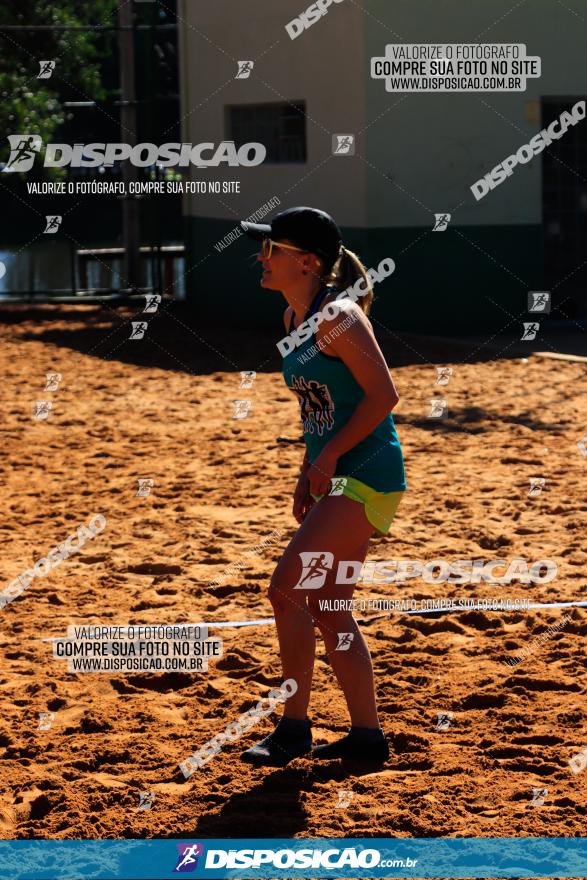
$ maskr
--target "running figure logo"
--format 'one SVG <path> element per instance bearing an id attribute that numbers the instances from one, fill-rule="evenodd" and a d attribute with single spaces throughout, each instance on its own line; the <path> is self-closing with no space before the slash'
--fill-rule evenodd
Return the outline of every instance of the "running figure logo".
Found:
<path id="1" fill-rule="evenodd" d="M 437 398 L 433 399 L 430 399 L 430 410 L 428 414 L 428 418 L 446 418 L 448 414 L 447 405 L 447 401 L 444 399 Z"/>
<path id="2" fill-rule="evenodd" d="M 451 219 L 451 214 L 441 214 L 435 213 L 435 224 L 432 231 L 435 232 L 441 232 L 446 231 Z"/>
<path id="3" fill-rule="evenodd" d="M 162 298 L 160 294 L 152 294 L 146 295 L 145 293 L 145 298 L 146 302 L 145 307 L 143 310 L 143 313 L 156 313 Z"/>
<path id="4" fill-rule="evenodd" d="M 151 809 L 156 797 L 155 793 L 151 792 L 139 792 L 139 801 L 138 810 L 147 810 Z"/>
<path id="5" fill-rule="evenodd" d="M 236 77 L 234 78 L 243 79 L 248 79 L 251 73 L 254 66 L 254 61 L 246 60 L 238 61 L 238 65 L 239 65 Z"/>
<path id="6" fill-rule="evenodd" d="M 453 374 L 453 369 L 450 367 L 436 367 L 437 374 L 436 385 L 448 385 L 450 378 Z"/>
<path id="7" fill-rule="evenodd" d="M 354 134 L 334 134 L 332 137 L 332 155 L 355 155 L 355 141 Z"/>
<path id="8" fill-rule="evenodd" d="M 521 341 L 530 341 L 535 339 L 541 325 L 537 322 L 523 322 L 524 330 L 523 335 L 522 333 Z"/>
<path id="9" fill-rule="evenodd" d="M 62 379 L 62 374 L 55 372 L 46 372 L 46 382 L 45 391 L 57 391 L 60 383 Z"/>
<path id="10" fill-rule="evenodd" d="M 302 571 L 298 582 L 292 589 L 319 589 L 324 585 L 328 569 L 332 568 L 334 557 L 332 553 L 327 551 L 323 552 L 317 551 L 312 552 L 302 552 L 299 554 L 302 564 Z"/>
<path id="11" fill-rule="evenodd" d="M 54 60 L 43 60 L 39 61 L 40 69 L 37 78 L 42 79 L 49 79 L 54 71 L 56 63 Z"/>
<path id="12" fill-rule="evenodd" d="M 24 135 L 9 135 L 8 139 L 11 151 L 9 158 L 3 169 L 4 172 L 22 172 L 30 170 L 33 166 L 35 155 L 39 152 L 42 142 L 40 135 Z"/>
<path id="13" fill-rule="evenodd" d="M 323 436 L 325 424 L 328 430 L 332 430 L 334 423 L 333 414 L 335 408 L 328 387 L 313 379 L 307 382 L 305 378 L 292 376 L 292 389 L 299 399 L 300 403 L 300 413 L 303 424 L 303 431 L 313 435 L 315 426 L 319 436 Z"/>
<path id="14" fill-rule="evenodd" d="M 48 418 L 49 412 L 53 409 L 53 404 L 51 400 L 47 401 L 35 401 L 34 408 L 33 417 L 38 420 L 44 420 Z"/>
<path id="15" fill-rule="evenodd" d="M 197 865 L 198 857 L 203 855 L 203 844 L 177 844 L 179 855 L 178 862 L 174 869 L 174 872 L 193 872 Z"/>
<path id="16" fill-rule="evenodd" d="M 44 233 L 53 233 L 57 232 L 61 224 L 62 220 L 62 215 L 46 215 L 46 228 L 44 229 Z"/>
<path id="17" fill-rule="evenodd" d="M 39 723 L 38 730 L 47 731 L 51 729 L 55 716 L 54 712 L 39 712 Z"/>
<path id="18" fill-rule="evenodd" d="M 437 718 L 435 728 L 436 730 L 441 731 L 447 730 L 451 725 L 452 720 L 455 715 L 451 712 L 437 712 Z"/>
<path id="19" fill-rule="evenodd" d="M 548 291 L 530 291 L 528 294 L 528 311 L 531 313 L 537 312 L 546 313 L 550 313 L 551 297 L 551 293 Z"/>
<path id="20" fill-rule="evenodd" d="M 532 790 L 532 799 L 530 802 L 530 806 L 540 806 L 544 805 L 549 789 L 547 788 L 538 788 L 534 787 Z"/>
<path id="21" fill-rule="evenodd" d="M 546 482 L 545 478 L 530 478 L 530 488 L 528 492 L 528 497 L 536 497 L 541 494 Z"/>
<path id="22" fill-rule="evenodd" d="M 338 808 L 347 808 L 350 804 L 354 797 L 355 792 L 351 790 L 338 790 L 338 801 L 335 807 Z"/>
<path id="23" fill-rule="evenodd" d="M 143 338 L 148 327 L 148 322 L 131 322 L 132 326 L 132 330 L 129 339 L 139 340 Z"/>
<path id="24" fill-rule="evenodd" d="M 337 496 L 342 495 L 347 484 L 347 478 L 343 477 L 336 477 L 331 479 L 331 488 L 328 494 L 330 495 Z"/>

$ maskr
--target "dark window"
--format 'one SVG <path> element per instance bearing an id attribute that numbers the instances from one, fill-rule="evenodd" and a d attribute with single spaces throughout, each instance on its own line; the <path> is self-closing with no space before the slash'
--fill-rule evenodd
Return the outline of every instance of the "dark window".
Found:
<path id="1" fill-rule="evenodd" d="M 566 319 L 587 318 L 587 303 L 585 295 L 587 284 L 587 268 L 585 264 L 585 243 L 587 239 L 587 133 L 581 123 L 569 127 L 562 137 L 542 152 L 543 233 L 544 237 L 545 281 L 546 290 L 554 289 L 552 307 L 555 312 L 557 301 L 561 303 L 560 313 L 552 317 Z M 584 94 L 574 96 L 542 97 L 542 127 L 546 128 L 565 111 L 569 111 L 577 101 L 586 99 Z"/>
<path id="2" fill-rule="evenodd" d="M 307 159 L 305 101 L 288 103 L 271 103 L 231 106 L 227 106 L 227 116 L 228 138 L 235 141 L 237 148 L 248 142 L 260 142 L 267 148 L 266 162 L 283 163 L 304 163 Z"/>

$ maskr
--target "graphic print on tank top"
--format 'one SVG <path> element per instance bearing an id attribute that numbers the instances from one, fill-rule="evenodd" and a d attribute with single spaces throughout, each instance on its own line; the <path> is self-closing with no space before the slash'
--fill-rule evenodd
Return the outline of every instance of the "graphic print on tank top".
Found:
<path id="1" fill-rule="evenodd" d="M 325 424 L 330 431 L 334 424 L 333 414 L 335 409 L 334 404 L 327 385 L 320 383 L 315 380 L 306 381 L 305 377 L 292 376 L 292 389 L 298 397 L 300 404 L 300 414 L 302 419 L 304 432 L 313 434 L 315 426 L 319 436 L 323 436 Z"/>

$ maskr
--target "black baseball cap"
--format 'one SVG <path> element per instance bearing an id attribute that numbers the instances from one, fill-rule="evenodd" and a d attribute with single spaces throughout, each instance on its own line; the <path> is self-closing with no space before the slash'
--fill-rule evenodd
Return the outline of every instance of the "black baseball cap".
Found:
<path id="1" fill-rule="evenodd" d="M 269 238 L 277 241 L 287 239 L 297 246 L 326 260 L 334 262 L 339 255 L 342 238 L 341 231 L 332 217 L 324 211 L 309 207 L 294 207 L 279 213 L 275 215 L 270 224 L 259 224 L 241 220 L 241 226 L 245 233 L 257 240 Z"/>

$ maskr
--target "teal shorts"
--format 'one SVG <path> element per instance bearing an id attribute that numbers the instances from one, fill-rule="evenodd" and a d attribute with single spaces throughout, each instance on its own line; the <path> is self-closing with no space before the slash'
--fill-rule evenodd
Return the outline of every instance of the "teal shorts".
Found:
<path id="1" fill-rule="evenodd" d="M 375 490 L 353 477 L 339 477 L 333 479 L 347 480 L 341 492 L 332 492 L 328 494 L 342 494 L 353 500 L 363 503 L 367 519 L 380 534 L 384 535 L 388 534 L 398 506 L 406 491 L 400 491 L 383 493 Z M 324 496 L 311 496 L 317 501 Z"/>

